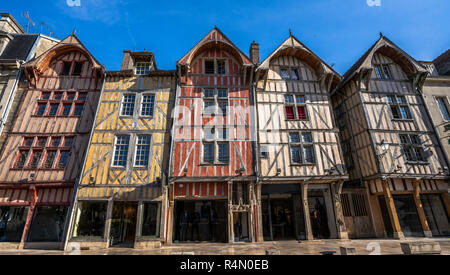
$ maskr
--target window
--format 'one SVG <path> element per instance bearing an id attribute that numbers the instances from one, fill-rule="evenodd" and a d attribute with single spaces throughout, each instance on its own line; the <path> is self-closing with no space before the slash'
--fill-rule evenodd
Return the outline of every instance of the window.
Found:
<path id="1" fill-rule="evenodd" d="M 123 96 L 122 103 L 121 115 L 124 116 L 133 116 L 136 96 L 128 94 Z"/>
<path id="2" fill-rule="evenodd" d="M 150 71 L 152 67 L 152 64 L 149 62 L 137 62 L 136 65 L 136 75 L 147 75 Z"/>
<path id="3" fill-rule="evenodd" d="M 114 153 L 113 166 L 119 166 L 126 167 L 127 159 L 128 155 L 129 143 L 130 137 L 128 136 L 116 136 L 116 141 Z"/>
<path id="4" fill-rule="evenodd" d="M 143 95 L 142 100 L 141 112 L 141 116 L 153 116 L 154 108 L 155 97 L 154 95 L 150 95 L 146 94 L 148 95 Z"/>
<path id="5" fill-rule="evenodd" d="M 219 162 L 222 162 L 227 163 L 229 160 L 229 154 L 228 143 L 226 142 L 225 142 L 218 143 L 218 158 Z"/>
<path id="6" fill-rule="evenodd" d="M 107 205 L 106 201 L 102 202 L 82 201 L 78 201 L 78 211 L 77 219 L 75 223 L 74 237 L 103 237 L 106 219 Z"/>
<path id="7" fill-rule="evenodd" d="M 63 65 L 63 67 L 61 75 L 65 75 L 66 76 L 70 75 L 71 67 L 72 63 L 70 62 L 64 62 Z"/>
<path id="8" fill-rule="evenodd" d="M 228 89 L 222 89 L 204 88 L 203 91 L 203 103 L 204 109 L 203 114 L 207 116 L 212 114 L 225 116 L 227 115 L 228 101 Z"/>
<path id="9" fill-rule="evenodd" d="M 23 231 L 26 221 L 29 207 L 23 206 L 0 206 L 0 242 L 20 242 L 22 237 Z"/>
<path id="10" fill-rule="evenodd" d="M 62 151 L 61 150 L 59 159 L 58 164 L 58 168 L 61 169 L 66 168 L 69 158 L 69 151 Z"/>
<path id="11" fill-rule="evenodd" d="M 260 149 L 260 154 L 261 158 L 267 159 L 268 157 L 268 150 L 267 146 L 261 146 Z"/>
<path id="12" fill-rule="evenodd" d="M 209 163 L 213 163 L 214 161 L 214 143 L 203 143 L 203 162 Z"/>
<path id="13" fill-rule="evenodd" d="M 74 65 L 74 69 L 72 75 L 76 76 L 80 76 L 82 71 L 83 63 L 81 62 L 75 62 Z"/>
<path id="14" fill-rule="evenodd" d="M 64 141 L 64 145 L 62 146 L 67 147 L 71 147 L 73 145 L 74 141 L 74 137 L 65 137 Z"/>
<path id="15" fill-rule="evenodd" d="M 299 72 L 297 68 L 292 68 L 292 67 L 290 68 L 281 68 L 280 71 L 280 75 L 282 79 L 289 80 L 300 80 L 300 77 Z"/>
<path id="16" fill-rule="evenodd" d="M 375 65 L 374 68 L 376 76 L 379 79 L 392 79 L 392 75 L 391 73 L 390 66 L 387 64 L 384 64 L 380 65 Z"/>
<path id="17" fill-rule="evenodd" d="M 290 132 L 289 135 L 290 152 L 291 156 L 291 162 L 294 164 L 311 164 L 315 163 L 315 157 L 313 145 L 313 140 L 311 132 Z"/>
<path id="18" fill-rule="evenodd" d="M 36 110 L 35 115 L 38 116 L 46 116 L 44 115 L 53 116 L 81 116 L 83 109 L 84 102 L 86 101 L 88 93 L 84 92 L 61 92 L 43 92 L 40 97 Z M 77 101 L 74 99 L 77 98 Z"/>
<path id="19" fill-rule="evenodd" d="M 412 119 L 412 118 L 408 104 L 406 100 L 405 96 L 391 95 L 386 97 L 388 102 L 394 119 Z"/>
<path id="20" fill-rule="evenodd" d="M 215 73 L 214 64 L 214 60 L 205 60 L 205 74 L 213 74 Z"/>
<path id="21" fill-rule="evenodd" d="M 220 74 L 226 74 L 225 64 L 226 64 L 224 60 L 217 60 L 217 73 Z"/>
<path id="22" fill-rule="evenodd" d="M 425 162 L 427 161 L 422 143 L 419 136 L 418 135 L 410 134 L 401 134 L 403 135 L 399 135 L 403 153 L 404 153 L 406 160 L 410 162 Z"/>
<path id="23" fill-rule="evenodd" d="M 66 167 L 70 151 L 65 148 L 67 150 L 61 150 L 63 146 L 61 143 L 62 137 L 58 136 L 52 137 L 25 137 L 21 147 L 20 147 L 14 168 L 19 169 L 62 169 Z M 65 143 L 74 139 L 73 137 L 64 137 Z M 58 157 L 59 161 L 55 168 L 55 161 Z M 63 145 L 66 147 L 71 147 L 66 144 Z"/>
<path id="24" fill-rule="evenodd" d="M 442 115 L 444 120 L 449 121 L 450 119 L 450 114 L 448 108 L 447 99 L 444 97 L 436 97 L 436 101 L 438 105 L 440 111 Z"/>
<path id="25" fill-rule="evenodd" d="M 305 96 L 301 95 L 296 95 L 294 101 L 294 96 L 292 95 L 285 95 L 285 111 L 286 119 L 289 120 L 296 120 L 294 119 L 303 120 L 308 120 L 308 116 L 306 106 Z"/>
<path id="26" fill-rule="evenodd" d="M 149 162 L 151 136 L 138 136 L 137 139 L 136 153 L 135 162 L 135 166 L 148 166 Z"/>
<path id="27" fill-rule="evenodd" d="M 160 223 L 160 216 L 161 210 L 160 203 L 143 203 L 143 211 L 142 232 L 141 236 L 154 237 L 159 237 L 160 233 L 159 227 Z"/>

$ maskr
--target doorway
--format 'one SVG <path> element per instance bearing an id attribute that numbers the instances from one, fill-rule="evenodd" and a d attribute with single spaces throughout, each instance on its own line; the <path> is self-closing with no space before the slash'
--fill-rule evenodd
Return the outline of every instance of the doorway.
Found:
<path id="1" fill-rule="evenodd" d="M 308 201 L 310 216 L 312 232 L 315 239 L 330 239 L 330 231 L 328 223 L 327 207 L 326 206 L 325 199 L 323 195 L 316 194 L 308 195 Z M 318 193 L 321 191 L 314 191 L 310 190 L 309 193 L 314 193 L 314 192 Z"/>
<path id="2" fill-rule="evenodd" d="M 134 247 L 134 243 L 136 234 L 137 215 L 138 203 L 136 202 L 114 202 L 113 207 L 111 226 L 110 239 L 110 246 L 130 247 Z"/>
<path id="3" fill-rule="evenodd" d="M 441 196 L 438 194 L 421 194 L 421 200 L 426 217 L 431 231 L 433 236 L 446 236 L 450 235 L 450 231 L 449 218 L 443 204 Z"/>
<path id="4" fill-rule="evenodd" d="M 303 234 L 301 234 L 303 230 L 303 220 L 302 209 L 298 209 L 295 213 L 294 206 L 293 195 L 280 195 L 272 194 L 269 196 L 263 197 L 262 204 L 263 228 L 263 232 L 264 240 L 268 241 L 291 240 L 300 239 Z"/>
<path id="5" fill-rule="evenodd" d="M 234 232 L 234 241 L 237 242 L 248 242 L 250 241 L 249 232 L 249 223 L 248 218 L 249 216 L 247 212 L 235 212 L 234 214 L 233 212 Z"/>

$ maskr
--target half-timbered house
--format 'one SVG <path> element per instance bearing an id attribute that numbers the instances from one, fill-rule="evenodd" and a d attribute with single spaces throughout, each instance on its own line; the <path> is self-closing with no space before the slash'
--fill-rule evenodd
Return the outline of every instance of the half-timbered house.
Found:
<path id="1" fill-rule="evenodd" d="M 0 160 L 0 197 L 3 205 L 19 207 L 21 211 L 16 211 L 14 218 L 19 225 L 15 233 L 21 236 L 20 247 L 48 247 L 60 247 L 64 238 L 66 216 L 73 196 L 73 188 L 80 173 L 98 100 L 103 79 L 103 68 L 87 50 L 76 36 L 72 34 L 39 56 L 26 63 L 24 69 L 28 86 L 21 99 L 5 141 Z"/>
<path id="2" fill-rule="evenodd" d="M 265 240 L 347 238 L 339 196 L 344 180 L 349 179 L 345 169 L 339 142 L 339 133 L 334 121 L 330 98 L 331 92 L 340 81 L 340 75 L 291 34 L 287 39 L 256 68 L 256 91 L 258 150 L 258 183 L 256 192 L 258 203 L 258 234 Z"/>
<path id="3" fill-rule="evenodd" d="M 177 62 L 177 88 L 172 136 L 172 149 L 170 167 L 169 205 L 167 242 L 202 241 L 218 242 L 255 241 L 256 237 L 253 226 L 257 217 L 254 196 L 254 162 L 252 154 L 254 146 L 254 141 L 252 125 L 254 119 L 250 108 L 254 65 L 245 54 L 230 41 L 216 26 L 197 44 Z"/>
<path id="4" fill-rule="evenodd" d="M 125 50 L 120 71 L 107 71 L 104 87 L 102 91 L 82 174 L 79 183 L 71 221 L 71 228 L 66 249 L 71 250 L 75 241 L 82 247 L 101 248 L 124 246 L 142 248 L 160 245 L 165 231 L 164 218 L 166 211 L 163 188 L 166 184 L 170 144 L 170 136 L 171 122 L 170 117 L 176 85 L 174 71 L 157 70 L 153 53 L 146 51 L 133 51 Z"/>
<path id="5" fill-rule="evenodd" d="M 428 72 L 424 67 L 382 34 L 380 39 L 354 64 L 344 76 L 343 80 L 333 93 L 332 99 L 337 121 L 341 131 L 341 140 L 350 178 L 344 187 L 342 198 L 346 223 L 350 237 L 374 236 L 400 238 L 414 236 L 432 236 L 434 226 L 448 232 L 448 186 L 449 172 L 445 169 L 448 165 L 435 133 L 423 98 L 422 87 Z M 373 227 L 361 220 L 361 206 L 367 204 L 363 201 L 355 203 L 355 197 L 367 198 Z"/>

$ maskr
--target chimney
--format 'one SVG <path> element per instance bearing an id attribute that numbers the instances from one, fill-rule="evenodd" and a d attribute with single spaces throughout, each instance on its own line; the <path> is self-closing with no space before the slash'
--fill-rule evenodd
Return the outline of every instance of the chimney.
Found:
<path id="1" fill-rule="evenodd" d="M 250 50 L 250 58 L 253 63 L 258 64 L 259 64 L 260 61 L 259 56 L 259 44 L 254 41 L 251 43 Z"/>
<path id="2" fill-rule="evenodd" d="M 131 55 L 131 50 L 124 50 L 123 58 L 121 68 L 122 72 L 124 70 L 128 70 L 133 68 L 133 61 Z"/>

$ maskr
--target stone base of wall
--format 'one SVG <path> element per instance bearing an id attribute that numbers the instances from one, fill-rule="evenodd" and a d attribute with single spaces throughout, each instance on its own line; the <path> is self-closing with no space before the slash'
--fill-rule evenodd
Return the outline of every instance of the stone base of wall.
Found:
<path id="1" fill-rule="evenodd" d="M 97 241 L 93 240 L 76 240 L 72 239 L 67 243 L 66 250 L 67 252 L 71 251 L 82 250 L 97 250 L 104 249 L 108 248 L 108 244 L 106 241 L 102 240 Z"/>
<path id="2" fill-rule="evenodd" d="M 140 240 L 136 242 L 134 248 L 137 249 L 145 249 L 160 248 L 161 246 L 162 245 L 160 240 Z"/>
<path id="3" fill-rule="evenodd" d="M 45 250 L 62 250 L 64 245 L 64 243 L 62 242 L 25 242 L 23 248 L 26 249 Z"/>

